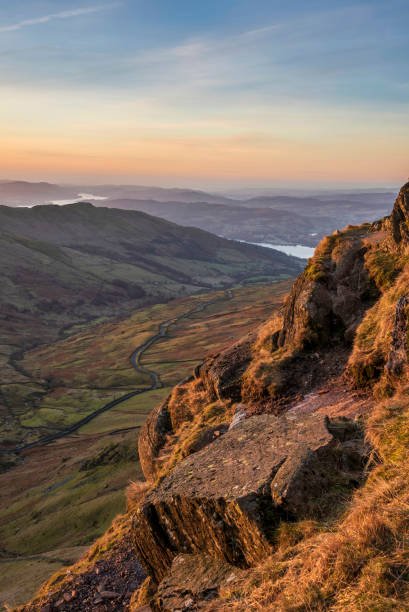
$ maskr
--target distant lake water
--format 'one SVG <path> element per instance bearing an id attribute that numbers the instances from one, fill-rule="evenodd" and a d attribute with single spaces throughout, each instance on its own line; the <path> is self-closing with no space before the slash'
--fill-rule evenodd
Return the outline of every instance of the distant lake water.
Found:
<path id="1" fill-rule="evenodd" d="M 305 259 L 307 259 L 313 256 L 315 251 L 315 248 L 310 247 L 302 245 L 279 245 L 267 243 L 256 243 L 244 241 L 239 242 L 245 242 L 256 245 L 277 250 L 289 255 Z"/>
<path id="2" fill-rule="evenodd" d="M 77 197 L 73 199 L 57 200 L 52 201 L 51 204 L 58 205 L 65 205 L 77 203 L 77 202 L 87 200 L 95 200 L 102 201 L 107 199 L 107 197 L 103 196 L 97 196 L 92 194 L 86 193 L 79 193 Z"/>

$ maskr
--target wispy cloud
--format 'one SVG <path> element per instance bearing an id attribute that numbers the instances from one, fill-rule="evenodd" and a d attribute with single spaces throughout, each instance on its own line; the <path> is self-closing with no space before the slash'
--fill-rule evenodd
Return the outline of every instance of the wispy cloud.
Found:
<path id="1" fill-rule="evenodd" d="M 243 31 L 233 35 L 216 38 L 211 37 L 189 38 L 177 45 L 172 47 L 152 49 L 144 53 L 139 54 L 135 61 L 139 63 L 158 63 L 164 61 L 172 61 L 175 57 L 182 61 L 189 60 L 197 60 L 204 57 L 210 53 L 216 55 L 227 51 L 230 53 L 244 44 L 252 42 L 255 39 L 269 38 L 268 35 L 280 28 L 280 24 L 271 24 L 267 26 L 255 29 Z M 223 58 L 218 56 L 219 62 Z"/>
<path id="2" fill-rule="evenodd" d="M 39 17 L 30 19 L 22 20 L 13 24 L 4 26 L 0 26 L 0 32 L 8 32 L 17 31 L 28 26 L 43 24 L 55 20 L 67 19 L 107 10 L 118 7 L 120 5 L 119 1 L 114 3 L 104 4 L 81 8 L 63 11 L 57 13 L 53 13 Z"/>

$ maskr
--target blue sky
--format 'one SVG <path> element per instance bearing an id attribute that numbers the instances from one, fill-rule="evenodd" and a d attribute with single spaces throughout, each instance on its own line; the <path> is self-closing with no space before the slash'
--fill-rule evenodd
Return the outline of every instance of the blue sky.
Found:
<path id="1" fill-rule="evenodd" d="M 181 0 L 55 1 L 20 0 L 17 7 L 5 2 L 0 8 L 0 127 L 4 136 L 0 156 L 7 175 L 66 179 L 135 181 L 198 185 L 302 183 L 400 183 L 408 176 L 409 96 L 409 38 L 407 34 L 409 3 L 402 0 L 356 2 L 209 0 L 197 2 Z"/>

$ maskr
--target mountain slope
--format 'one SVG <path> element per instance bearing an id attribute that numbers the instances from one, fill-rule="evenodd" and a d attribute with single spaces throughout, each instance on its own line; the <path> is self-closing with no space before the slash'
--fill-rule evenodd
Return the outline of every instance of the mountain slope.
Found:
<path id="1" fill-rule="evenodd" d="M 231 239 L 244 240 L 257 243 L 268 242 L 275 244 L 284 243 L 310 245 L 314 245 L 320 237 L 333 228 L 334 221 L 329 217 L 325 219 L 321 218 L 317 229 L 317 219 L 313 216 L 309 217 L 293 212 L 282 210 L 276 210 L 268 207 L 250 208 L 232 202 L 227 205 L 201 202 L 195 204 L 175 202 L 159 202 L 152 200 L 119 199 L 105 201 L 103 205 L 130 210 L 138 210 L 153 214 L 170 221 L 182 225 L 190 225 Z"/>
<path id="2" fill-rule="evenodd" d="M 239 281 L 263 275 L 273 279 L 285 278 L 296 274 L 302 267 L 301 261 L 276 252 L 225 240 L 194 228 L 183 228 L 143 213 L 94 207 L 86 203 L 66 206 L 37 206 L 32 209 L 0 207 L 0 253 L 3 265 L 1 273 L 2 291 L 0 324 L 4 334 L 10 334 L 16 339 L 23 337 L 25 343 L 51 340 L 57 337 L 61 329 L 100 317 L 115 316 L 132 308 L 208 289 L 226 287 Z"/>
<path id="3" fill-rule="evenodd" d="M 116 514 L 125 508 L 124 490 L 130 479 L 135 480 L 140 472 L 136 433 L 153 407 L 168 394 L 171 387 L 188 376 L 194 366 L 201 363 L 209 350 L 217 350 L 257 326 L 274 310 L 279 308 L 291 285 L 287 281 L 268 285 L 259 284 L 189 297 L 133 311 L 130 316 L 96 326 L 57 342 L 25 353 L 23 361 L 19 362 L 30 380 L 20 384 L 0 386 L 0 396 L 7 400 L 8 409 L 1 413 L 0 452 L 4 447 L 4 438 L 10 438 L 8 448 L 32 441 L 39 435 L 48 435 L 64 428 L 115 397 L 145 386 L 145 392 L 105 412 L 77 431 L 48 445 L 41 445 L 18 455 L 16 467 L 0 475 L 0 539 L 1 543 L 0 604 L 22 603 L 32 596 L 41 581 L 47 579 L 60 567 L 70 563 L 80 556 L 79 547 L 90 543 L 104 532 Z M 141 366 L 156 373 L 162 387 L 149 391 L 151 377 L 135 371 L 129 359 L 133 351 L 156 332 L 160 322 L 172 321 L 164 338 L 148 347 L 142 357 Z M 29 509 L 30 521 L 22 511 L 22 504 Z"/>
<path id="4" fill-rule="evenodd" d="M 33 183 L 25 181 L 0 181 L 0 202 L 9 205 L 39 204 L 66 197 L 73 197 L 76 193 L 74 189 L 70 187 L 64 187 L 57 185 L 44 182 L 37 183 Z"/>

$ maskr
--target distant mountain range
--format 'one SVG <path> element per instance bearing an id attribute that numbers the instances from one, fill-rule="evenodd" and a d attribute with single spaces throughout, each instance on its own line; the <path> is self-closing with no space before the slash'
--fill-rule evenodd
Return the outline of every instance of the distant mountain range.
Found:
<path id="1" fill-rule="evenodd" d="M 60 199 L 74 199 L 83 194 L 92 194 L 99 197 L 120 198 L 151 199 L 162 202 L 168 201 L 187 202 L 192 203 L 196 202 L 223 203 L 236 202 L 222 195 L 215 195 L 201 191 L 187 189 L 124 185 L 60 185 L 43 182 L 35 183 L 24 181 L 0 181 L 0 202 L 5 205 L 35 205 L 48 203 Z"/>
<path id="2" fill-rule="evenodd" d="M 258 195 L 254 197 L 241 199 L 189 189 L 169 189 L 157 187 L 109 185 L 87 186 L 63 186 L 41 183 L 13 182 L 0 182 L 0 202 L 12 206 L 32 205 L 52 202 L 89 201 L 100 206 L 142 211 L 181 225 L 196 227 L 228 238 L 256 243 L 316 245 L 327 234 L 351 224 L 359 224 L 366 220 L 374 220 L 387 214 L 390 201 L 395 197 L 394 193 L 383 190 L 324 192 L 306 196 L 296 195 Z"/>

